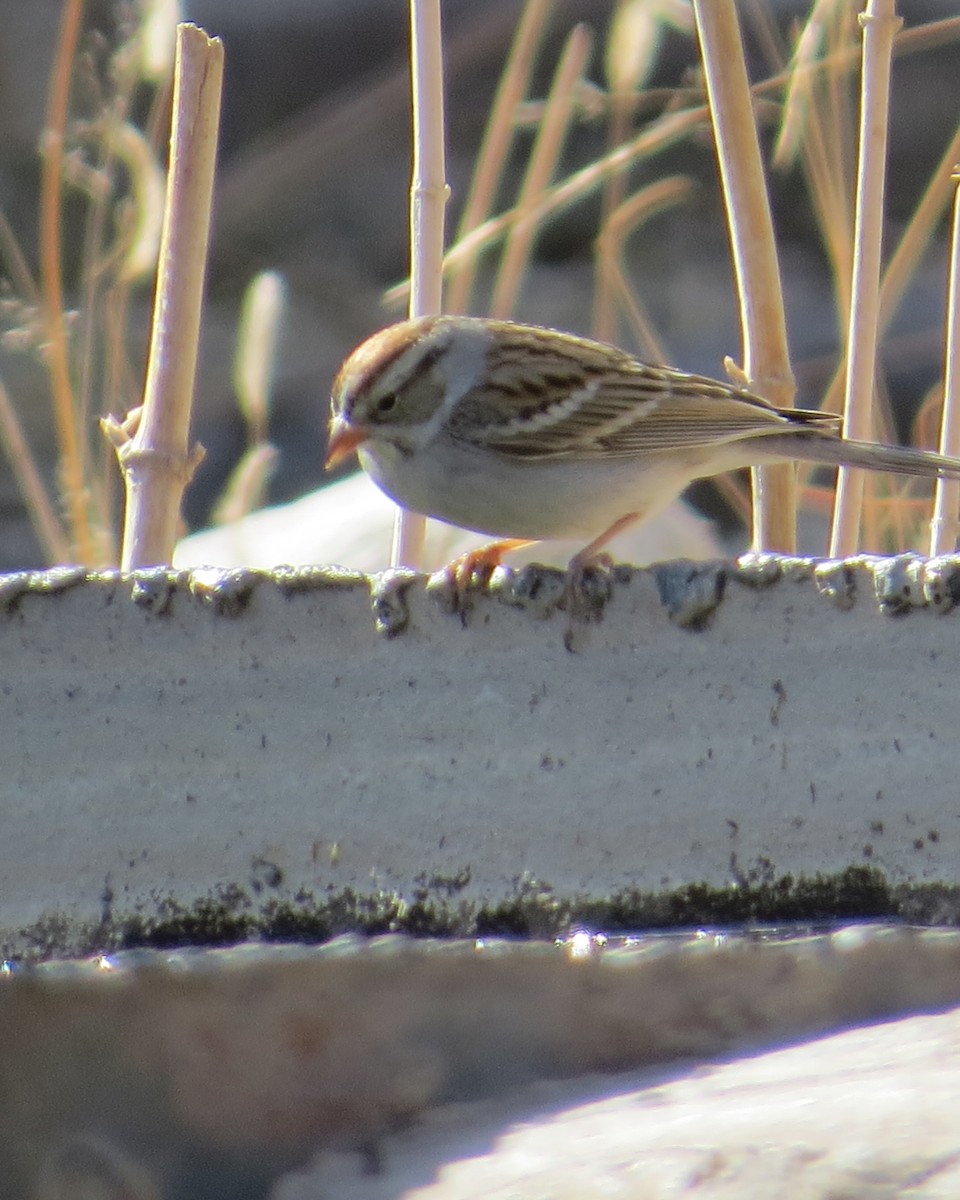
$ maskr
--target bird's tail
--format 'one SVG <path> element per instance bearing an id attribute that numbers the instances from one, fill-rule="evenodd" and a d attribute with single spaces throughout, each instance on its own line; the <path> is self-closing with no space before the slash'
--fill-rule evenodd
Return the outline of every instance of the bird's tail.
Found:
<path id="1" fill-rule="evenodd" d="M 794 433 L 766 435 L 755 443 L 765 458 L 793 459 L 830 465 L 843 465 L 873 470 L 918 476 L 960 479 L 960 459 L 918 449 L 852 440 L 820 433 L 802 431 Z"/>

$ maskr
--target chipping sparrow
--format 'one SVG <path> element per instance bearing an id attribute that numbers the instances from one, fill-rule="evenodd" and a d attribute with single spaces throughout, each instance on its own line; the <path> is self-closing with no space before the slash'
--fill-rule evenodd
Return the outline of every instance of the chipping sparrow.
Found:
<path id="1" fill-rule="evenodd" d="M 441 316 L 403 321 L 372 336 L 349 355 L 334 383 L 326 466 L 331 466 L 356 449 L 362 466 L 383 491 L 406 508 L 502 539 L 580 538 L 590 542 L 576 560 L 582 567 L 618 531 L 661 510 L 695 479 L 746 466 L 796 459 L 917 475 L 960 478 L 960 461 L 924 451 L 842 439 L 837 416 L 814 411 L 778 409 L 742 388 L 668 368 L 645 365 L 619 349 L 557 331 L 480 318 Z"/>

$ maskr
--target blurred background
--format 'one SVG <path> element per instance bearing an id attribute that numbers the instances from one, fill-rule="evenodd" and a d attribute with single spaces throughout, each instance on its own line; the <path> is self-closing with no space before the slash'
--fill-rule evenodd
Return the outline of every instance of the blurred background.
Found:
<path id="1" fill-rule="evenodd" d="M 182 15 L 224 39 L 226 88 L 194 434 L 208 452 L 188 493 L 185 517 L 190 528 L 202 527 L 248 441 L 231 382 L 236 331 L 244 289 L 258 270 L 280 271 L 288 296 L 276 362 L 268 435 L 278 454 L 266 493 L 269 503 L 288 501 L 321 485 L 327 395 L 338 364 L 363 336 L 403 314 L 402 304 L 386 307 L 382 294 L 407 274 L 409 157 L 408 5 L 391 0 L 183 0 Z M 631 187 L 677 172 L 695 181 L 689 198 L 646 223 L 626 244 L 631 277 L 674 365 L 723 378 L 723 355 L 740 356 L 739 325 L 712 145 L 703 134 L 633 169 Z M 39 147 L 61 0 L 0 0 L 0 205 L 31 270 L 36 272 Z M 894 65 L 888 207 L 891 242 L 906 223 L 960 120 L 960 47 L 956 31 L 941 43 L 898 56 Z M 447 229 L 455 231 L 497 81 L 523 6 L 518 0 L 444 0 L 450 201 Z M 798 167 L 770 173 L 800 405 L 815 406 L 837 362 L 838 332 L 830 268 Z M 593 252 L 601 201 L 595 194 L 542 226 L 514 314 L 517 319 L 590 333 L 593 304 Z M 947 225 L 944 220 L 881 349 L 890 393 L 906 437 L 911 416 L 942 370 Z M 0 351 L 0 371 L 46 479 L 56 474 L 46 375 L 36 358 L 8 335 Z M 557 0 L 531 90 L 544 96 L 565 37 L 577 21 L 588 22 L 597 35 L 588 76 L 602 86 L 604 49 L 613 0 Z M 44 565 L 8 464 L 0 457 L 0 571 Z M 793 19 L 807 17 L 809 4 L 747 0 L 741 6 L 751 68 L 757 79 L 772 73 L 759 9 L 772 16 L 786 38 Z M 691 83 L 698 58 L 694 35 L 667 23 L 647 87 L 671 90 Z M 562 174 L 597 159 L 607 146 L 608 122 L 591 111 L 587 92 L 583 112 L 567 139 Z M 123 5 L 89 0 L 84 21 L 95 45 L 110 47 Z M 148 283 L 132 297 L 128 335 L 131 363 L 141 363 L 151 309 Z M 908 26 L 956 16 L 956 0 L 903 0 L 898 7 Z M 504 206 L 516 192 L 534 132 L 521 132 L 502 184 Z M 694 496 L 736 545 L 738 519 L 705 485 Z M 66 282 L 76 284 L 83 213 L 67 208 Z M 472 310 L 482 312 L 491 282 L 483 274 Z M 628 349 L 637 349 L 625 324 L 619 338 Z M 768 145 L 777 133 L 773 120 L 763 134 Z"/>

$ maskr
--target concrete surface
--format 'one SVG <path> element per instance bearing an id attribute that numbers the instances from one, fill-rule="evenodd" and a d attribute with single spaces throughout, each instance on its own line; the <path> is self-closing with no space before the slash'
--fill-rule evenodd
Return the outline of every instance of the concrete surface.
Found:
<path id="1" fill-rule="evenodd" d="M 594 1085 L 593 1097 L 561 1097 L 567 1089 L 539 1087 L 527 1106 L 489 1105 L 438 1114 L 423 1130 L 395 1141 L 395 1166 L 372 1183 L 341 1161 L 321 1160 L 314 1171 L 280 1184 L 273 1194 L 275 1200 L 564 1200 L 953 1200 L 960 1194 L 960 1148 L 956 1104 L 960 1091 L 959 1012 L 914 1018 L 850 1032 L 789 1049 L 704 1068 L 680 1080 L 663 1083 L 645 1078 Z M 436 1165 L 436 1179 L 423 1183 L 425 1161 Z"/>
<path id="2" fill-rule="evenodd" d="M 344 940 L 319 949 L 259 947 L 217 952 L 133 955 L 82 964 L 54 964 L 0 976 L 0 1200 L 103 1198 L 156 1200 L 381 1200 L 420 1197 L 683 1197 L 813 1200 L 946 1197 L 960 1161 L 958 1021 L 960 934 L 891 929 L 853 929 L 794 941 L 699 938 L 565 946 Z M 896 1016 L 896 1022 L 798 1046 L 797 1042 Z"/>
<path id="3" fill-rule="evenodd" d="M 959 883 L 960 809 L 956 802 L 957 623 L 946 610 L 957 592 L 955 563 L 903 559 L 840 565 L 774 561 L 619 570 L 596 581 L 594 620 L 574 621 L 556 606 L 564 578 L 552 571 L 501 572 L 454 614 L 443 589 L 409 577 L 377 582 L 372 609 L 368 579 L 320 572 L 147 574 L 138 581 L 71 574 L 8 577 L 0 586 L 1 946 L 14 955 L 38 946 L 74 953 L 112 944 L 107 931 L 217 895 L 233 897 L 235 916 L 283 904 L 288 918 L 325 906 L 333 929 L 362 927 L 362 914 L 384 912 L 382 928 L 408 928 L 412 909 L 437 931 L 477 932 L 477 915 L 534 895 L 562 916 L 569 900 L 606 900 L 706 885 L 726 897 L 865 867 L 883 883 L 954 888 Z M 894 912 L 860 908 L 798 912 L 810 918 Z M 739 910 L 714 907 L 682 918 L 693 924 Z"/>
<path id="4" fill-rule="evenodd" d="M 904 558 L 836 563 L 765 559 L 614 570 L 589 580 L 571 617 L 563 574 L 543 567 L 501 572 L 457 602 L 443 581 L 314 570 L 24 574 L 0 579 L 0 952 L 12 958 L 0 971 L 0 1200 L 65 1200 L 79 1195 L 144 1200 L 467 1200 L 471 1197 L 792 1200 L 935 1200 L 956 1194 L 960 1144 L 956 1114 L 960 933 L 865 927 L 785 942 L 756 928 L 757 919 L 865 917 L 923 899 L 925 920 L 956 920 L 960 810 L 956 802 L 956 615 L 960 562 Z M 19 966 L 19 961 L 134 944 L 323 938 L 340 928 L 476 933 L 512 912 L 543 935 L 581 918 L 591 928 L 751 920 L 747 935 L 605 940 L 583 932 L 564 944 L 336 942 L 320 949 L 258 947 Z"/>

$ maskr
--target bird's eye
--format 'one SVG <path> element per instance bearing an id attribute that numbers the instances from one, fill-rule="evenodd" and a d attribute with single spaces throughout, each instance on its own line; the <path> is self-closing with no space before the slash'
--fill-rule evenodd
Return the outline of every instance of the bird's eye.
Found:
<path id="1" fill-rule="evenodd" d="M 375 408 L 376 414 L 379 416 L 387 415 L 395 409 L 398 398 L 396 393 L 388 393 L 380 398 L 377 402 Z"/>

